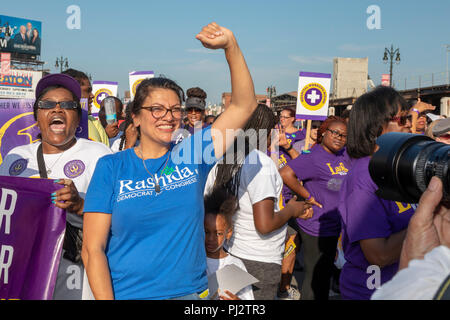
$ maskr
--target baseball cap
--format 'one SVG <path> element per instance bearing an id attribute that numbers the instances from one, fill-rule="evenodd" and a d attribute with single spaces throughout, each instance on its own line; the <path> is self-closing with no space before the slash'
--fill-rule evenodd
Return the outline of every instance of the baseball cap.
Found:
<path id="1" fill-rule="evenodd" d="M 36 87 L 35 95 L 36 99 L 41 95 L 42 91 L 51 86 L 59 85 L 67 89 L 73 93 L 80 101 L 81 97 L 81 89 L 80 85 L 77 80 L 68 75 L 59 73 L 57 74 L 50 74 L 43 77 L 38 83 Z"/>
<path id="2" fill-rule="evenodd" d="M 433 121 L 434 125 L 432 128 L 432 131 L 433 135 L 437 137 L 442 135 L 445 134 L 450 131 L 450 118 L 444 118 L 446 119 L 441 119 Z"/>
<path id="3" fill-rule="evenodd" d="M 190 97 L 186 100 L 185 107 L 186 109 L 193 108 L 197 108 L 203 110 L 205 109 L 205 104 L 206 106 L 205 100 L 197 97 Z"/>

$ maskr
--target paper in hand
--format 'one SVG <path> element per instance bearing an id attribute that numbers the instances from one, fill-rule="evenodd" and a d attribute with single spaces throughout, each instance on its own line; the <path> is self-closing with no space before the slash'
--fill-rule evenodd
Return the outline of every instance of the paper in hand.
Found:
<path id="1" fill-rule="evenodd" d="M 208 277 L 208 285 L 210 294 L 214 295 L 218 291 L 219 287 L 221 291 L 228 290 L 233 294 L 237 294 L 241 290 L 247 286 L 255 283 L 260 281 L 254 277 L 247 272 L 232 263 L 231 265 L 227 265 L 213 274 Z"/>

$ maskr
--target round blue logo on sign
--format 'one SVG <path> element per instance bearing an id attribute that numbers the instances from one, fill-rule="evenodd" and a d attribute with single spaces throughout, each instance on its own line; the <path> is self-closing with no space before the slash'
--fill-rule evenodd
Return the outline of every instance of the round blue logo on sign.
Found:
<path id="1" fill-rule="evenodd" d="M 73 160 L 69 162 L 64 166 L 64 173 L 68 178 L 72 179 L 77 177 L 81 175 L 85 170 L 85 164 L 80 160 Z"/>
<path id="2" fill-rule="evenodd" d="M 22 173 L 24 172 L 27 167 L 28 163 L 28 160 L 24 159 L 18 159 L 12 163 L 9 169 L 9 172 L 10 176 L 18 176 Z"/>

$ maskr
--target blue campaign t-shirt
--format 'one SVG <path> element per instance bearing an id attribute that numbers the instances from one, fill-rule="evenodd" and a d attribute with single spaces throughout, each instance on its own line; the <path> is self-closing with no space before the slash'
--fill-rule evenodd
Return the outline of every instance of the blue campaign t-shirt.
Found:
<path id="1" fill-rule="evenodd" d="M 169 152 L 157 159 L 149 159 L 145 161 L 147 171 L 144 167 L 142 159 L 137 156 L 133 148 L 104 157 L 99 160 L 87 192 L 84 211 L 112 214 L 110 237 L 105 251 L 109 265 L 114 293 L 116 299 L 167 299 L 205 291 L 208 286 L 206 271 L 206 256 L 204 246 L 204 219 L 203 192 L 208 173 L 216 162 L 210 127 L 194 134 L 171 148 Z M 155 177 L 160 186 L 160 194 L 155 191 Z"/>

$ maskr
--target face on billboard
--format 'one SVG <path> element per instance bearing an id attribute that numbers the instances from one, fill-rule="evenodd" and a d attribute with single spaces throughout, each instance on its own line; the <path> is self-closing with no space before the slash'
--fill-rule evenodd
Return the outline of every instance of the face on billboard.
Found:
<path id="1" fill-rule="evenodd" d="M 7 52 L 25 54 L 29 55 L 30 57 L 40 55 L 41 47 L 41 42 L 40 35 L 42 35 L 41 22 L 32 20 L 13 17 L 0 15 L 0 20 L 2 25 L 9 26 L 6 28 L 0 29 L 0 51 Z"/>

